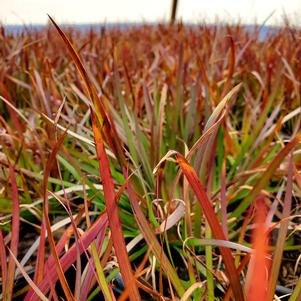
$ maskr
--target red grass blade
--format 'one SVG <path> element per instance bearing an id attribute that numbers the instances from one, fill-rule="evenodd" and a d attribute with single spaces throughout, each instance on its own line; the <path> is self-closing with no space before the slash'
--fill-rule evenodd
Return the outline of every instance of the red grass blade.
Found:
<path id="1" fill-rule="evenodd" d="M 9 165 L 10 175 L 10 181 L 12 192 L 12 200 L 13 204 L 12 209 L 12 225 L 11 238 L 10 249 L 13 256 L 17 257 L 18 252 L 19 234 L 20 218 L 19 199 L 18 190 L 15 175 L 14 169 L 8 160 Z M 13 291 L 15 271 L 16 264 L 12 256 L 10 256 L 7 269 L 7 275 L 5 287 L 5 291 L 3 291 L 3 301 L 8 300 L 7 301 L 11 300 Z"/>
<path id="2" fill-rule="evenodd" d="M 127 252 L 122 230 L 121 222 L 118 213 L 118 208 L 115 196 L 114 185 L 110 169 L 108 158 L 106 153 L 103 139 L 98 121 L 96 116 L 94 112 L 91 107 L 92 126 L 94 134 L 94 138 L 96 146 L 98 162 L 99 162 L 100 169 L 103 186 L 105 201 L 106 201 L 107 211 L 109 223 L 112 233 L 112 237 L 113 243 L 117 258 L 123 278 L 125 282 L 126 286 L 131 286 L 130 295 L 130 300 L 140 300 L 140 296 L 138 290 L 131 267 L 129 258 Z"/>
<path id="3" fill-rule="evenodd" d="M 187 179 L 195 194 L 202 208 L 208 222 L 215 238 L 217 239 L 226 240 L 224 233 L 220 225 L 216 216 L 213 208 L 210 202 L 206 193 L 205 189 L 197 176 L 196 172 L 186 160 L 183 156 L 178 153 L 176 155 L 177 161 Z M 223 258 L 226 269 L 227 274 L 236 300 L 244 300 L 243 292 L 235 266 L 233 257 L 229 249 L 223 247 L 219 247 L 221 253 Z"/>
<path id="4" fill-rule="evenodd" d="M 79 245 L 80 253 L 81 254 L 86 250 L 91 243 L 100 232 L 105 232 L 107 225 L 107 215 L 103 214 L 93 225 L 90 229 L 88 229 L 84 235 L 80 237 L 78 245 Z M 46 264 L 49 268 L 49 270 L 46 270 L 47 277 L 44 277 L 43 281 L 38 285 L 39 289 L 45 294 L 50 290 L 50 284 L 55 284 L 58 278 L 58 275 L 56 271 L 56 267 L 54 264 Z M 60 260 L 61 268 L 64 273 L 76 260 L 77 256 L 77 247 L 74 243 L 71 248 L 64 254 Z M 33 290 L 30 290 L 25 297 L 24 301 L 39 301 L 38 297 Z M 48 263 L 49 263 L 50 259 L 49 257 Z"/>
<path id="5" fill-rule="evenodd" d="M 40 241 L 37 256 L 35 271 L 34 280 L 35 283 L 38 284 L 42 281 L 44 275 L 44 271 L 45 253 L 46 233 L 46 228 L 45 219 L 43 218 L 41 227 L 40 236 Z"/>
<path id="6" fill-rule="evenodd" d="M 7 272 L 7 261 L 6 256 L 5 243 L 3 237 L 3 235 L 1 229 L 0 230 L 0 264 L 2 276 L 2 291 L 5 292 L 6 290 Z"/>
<path id="7" fill-rule="evenodd" d="M 90 81 L 89 76 L 84 66 L 78 53 L 74 47 L 71 43 L 66 35 L 56 23 L 50 16 L 48 16 L 50 20 L 55 27 L 67 48 L 83 80 L 91 102 L 95 108 L 95 112 L 102 127 L 103 127 L 106 140 L 109 145 L 116 156 L 120 161 L 124 160 L 123 153 L 118 139 L 116 139 L 116 130 L 114 126 L 110 124 L 110 121 L 106 113 L 104 104 L 100 100 L 98 96 L 97 91 L 93 83 Z"/>

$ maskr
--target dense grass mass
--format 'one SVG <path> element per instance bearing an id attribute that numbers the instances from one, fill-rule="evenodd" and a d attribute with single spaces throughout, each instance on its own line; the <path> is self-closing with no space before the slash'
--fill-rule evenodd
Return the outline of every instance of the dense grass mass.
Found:
<path id="1" fill-rule="evenodd" d="M 276 300 L 285 295 L 284 300 L 301 301 L 300 255 L 301 157 L 300 133 L 301 32 L 287 26 L 269 33 L 262 40 L 259 27 L 251 30 L 241 26 L 209 26 L 159 25 L 80 31 L 70 28 L 61 30 L 54 22 L 45 29 L 13 35 L 3 27 L 0 31 L 0 108 L 1 112 L 0 175 L 1 186 L 0 207 L 0 242 L 1 300 L 127 300 Z"/>

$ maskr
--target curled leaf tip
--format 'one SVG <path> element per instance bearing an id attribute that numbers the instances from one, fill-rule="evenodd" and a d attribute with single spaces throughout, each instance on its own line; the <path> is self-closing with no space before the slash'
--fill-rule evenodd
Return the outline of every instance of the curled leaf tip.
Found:
<path id="1" fill-rule="evenodd" d="M 158 163 L 153 170 L 153 174 L 155 175 L 158 171 L 158 170 L 162 164 L 163 162 L 168 161 L 175 162 L 175 160 L 171 157 L 178 154 L 178 152 L 174 150 L 170 150 L 170 152 L 169 150 L 163 158 L 162 156 L 162 158 Z"/>

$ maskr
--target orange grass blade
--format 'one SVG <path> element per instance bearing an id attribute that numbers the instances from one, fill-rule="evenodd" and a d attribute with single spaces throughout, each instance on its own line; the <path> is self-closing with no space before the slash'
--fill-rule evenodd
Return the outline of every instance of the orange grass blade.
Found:
<path id="1" fill-rule="evenodd" d="M 256 228 L 253 234 L 254 243 L 253 244 L 254 249 L 254 253 L 250 260 L 248 272 L 246 285 L 247 301 L 253 301 L 266 300 L 267 295 L 269 263 L 267 258 L 268 252 L 268 234 L 267 228 L 265 223 L 266 215 L 266 207 L 264 203 L 264 196 L 260 196 L 256 201 L 256 214 L 255 216 Z"/>
<path id="2" fill-rule="evenodd" d="M 188 181 L 196 196 L 202 208 L 213 234 L 216 239 L 226 240 L 223 230 L 218 221 L 217 217 L 211 204 L 209 200 L 206 192 L 195 171 L 183 156 L 177 153 L 176 158 L 179 165 Z M 233 257 L 229 249 L 222 247 L 218 247 L 222 255 L 226 269 L 227 274 L 236 300 L 240 301 L 244 299 L 243 291 L 239 280 L 239 276 L 236 270 Z"/>
<path id="3" fill-rule="evenodd" d="M 140 296 L 138 290 L 131 267 L 129 258 L 127 253 L 126 246 L 123 235 L 121 223 L 118 213 L 118 208 L 115 196 L 114 185 L 110 169 L 109 161 L 106 153 L 103 138 L 101 132 L 100 126 L 98 122 L 97 118 L 94 112 L 91 107 L 92 126 L 97 153 L 97 157 L 99 164 L 103 187 L 105 200 L 106 204 L 109 223 L 112 234 L 112 238 L 115 251 L 123 279 L 125 282 L 126 286 L 131 287 L 130 294 L 130 300 L 140 300 Z"/>
<path id="4" fill-rule="evenodd" d="M 221 222 L 224 233 L 226 238 L 228 237 L 227 215 L 227 208 L 226 189 L 226 161 L 224 157 L 222 164 L 221 179 L 221 193 L 220 191 L 221 199 Z"/>

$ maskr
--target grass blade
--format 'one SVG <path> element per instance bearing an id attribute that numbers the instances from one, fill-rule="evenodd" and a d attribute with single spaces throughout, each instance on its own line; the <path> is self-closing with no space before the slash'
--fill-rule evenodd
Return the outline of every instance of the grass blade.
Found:
<path id="1" fill-rule="evenodd" d="M 5 243 L 3 237 L 2 231 L 0 229 L 0 263 L 2 278 L 2 292 L 4 292 L 6 291 L 7 273 L 7 260 L 5 247 Z"/>
<path id="2" fill-rule="evenodd" d="M 82 254 L 101 231 L 106 231 L 107 223 L 107 215 L 103 214 L 98 218 L 92 226 L 79 240 L 80 253 Z M 58 278 L 58 274 L 56 272 L 56 266 L 53 264 L 46 264 L 50 268 L 46 272 L 47 277 L 44 277 L 43 281 L 38 285 L 39 289 L 45 294 L 50 290 L 50 285 L 55 284 Z M 76 245 L 72 245 L 72 247 L 64 254 L 60 260 L 60 263 L 64 273 L 76 260 L 77 253 L 77 249 Z M 39 301 L 38 297 L 33 290 L 30 290 L 25 297 L 24 301 Z M 53 258 L 49 258 L 48 263 L 52 261 L 53 263 Z"/>
<path id="3" fill-rule="evenodd" d="M 292 197 L 293 185 L 293 158 L 291 154 L 288 169 L 288 173 L 286 189 L 285 198 L 283 207 L 282 219 L 287 219 L 281 223 L 278 236 L 274 255 L 273 256 L 273 261 L 271 271 L 268 288 L 268 292 L 266 300 L 273 300 L 279 274 L 282 256 L 289 224 L 289 220 L 287 218 L 289 217 L 291 210 Z"/>
<path id="4" fill-rule="evenodd" d="M 12 251 L 9 248 L 10 255 L 14 261 L 18 268 L 21 272 L 23 276 L 26 280 L 28 283 L 32 288 L 39 298 L 44 301 L 49 301 L 49 300 L 40 290 L 37 285 L 33 282 L 17 259 L 14 255 Z"/>
<path id="5" fill-rule="evenodd" d="M 197 176 L 196 172 L 186 160 L 183 156 L 178 153 L 176 156 L 177 161 L 195 194 L 202 208 L 213 234 L 216 239 L 226 240 L 224 233 L 218 221 L 213 208 L 209 200 L 205 190 L 203 186 Z M 233 257 L 229 249 L 223 247 L 219 247 L 221 253 L 223 258 L 229 280 L 236 300 L 244 300 L 244 297 L 238 274 L 235 267 Z"/>
<path id="6" fill-rule="evenodd" d="M 99 98 L 95 86 L 91 82 L 88 74 L 82 62 L 78 53 L 73 46 L 65 34 L 52 18 L 48 16 L 50 20 L 55 27 L 66 46 L 85 84 L 86 89 L 88 93 L 90 101 L 91 101 L 95 109 L 95 112 L 101 125 L 101 128 L 104 127 L 105 137 L 107 141 L 114 153 L 117 158 L 122 158 L 122 153 L 120 150 L 121 148 L 119 144 L 119 140 L 117 139 L 117 135 L 115 131 L 115 126 L 110 126 L 110 122 L 108 118 L 102 102 Z M 115 136 L 115 139 L 111 138 Z"/>
<path id="7" fill-rule="evenodd" d="M 120 268 L 122 275 L 126 285 L 127 286 L 131 287 L 130 294 L 130 300 L 140 300 L 140 297 L 136 283 L 131 267 L 128 255 L 126 249 L 125 241 L 123 236 L 121 222 L 118 213 L 118 208 L 117 203 L 115 197 L 114 185 L 110 170 L 109 160 L 106 153 L 103 139 L 98 121 L 94 112 L 91 107 L 92 126 L 93 128 L 95 142 L 97 153 L 97 157 L 99 164 L 103 187 L 106 204 L 109 223 L 112 233 L 112 238 L 114 247 Z"/>
<path id="8" fill-rule="evenodd" d="M 265 222 L 266 216 L 266 208 L 264 202 L 264 196 L 260 196 L 256 201 L 255 207 L 257 208 L 255 217 L 256 227 L 253 236 L 254 242 L 253 246 L 254 250 L 254 253 L 250 261 L 248 270 L 246 283 L 247 301 L 251 301 L 266 300 L 267 295 L 269 263 L 267 258 L 268 252 L 268 239 L 267 230 Z"/>
<path id="9" fill-rule="evenodd" d="M 48 184 L 48 178 L 56 160 L 56 156 L 62 144 L 67 133 L 64 133 L 56 143 L 50 155 L 45 169 L 44 178 L 44 188 L 43 195 L 44 197 L 43 202 L 44 212 L 44 216 L 48 237 L 48 239 L 50 246 L 51 253 L 54 259 L 54 264 L 65 295 L 68 301 L 74 300 L 74 298 L 71 291 L 64 274 L 58 255 L 56 250 L 54 238 L 51 230 L 51 226 L 49 218 L 48 199 L 48 190 L 47 192 Z"/>
<path id="10" fill-rule="evenodd" d="M 131 182 L 128 185 L 128 191 L 133 210 L 134 211 L 136 220 L 141 231 L 148 245 L 152 250 L 160 264 L 167 277 L 168 277 L 175 288 L 179 296 L 182 297 L 185 292 L 185 290 L 175 270 L 171 264 L 168 258 L 165 254 L 154 233 L 149 223 L 143 213 L 141 209 L 136 195 L 131 186 Z M 124 171 L 125 177 L 128 172 Z"/>
<path id="11" fill-rule="evenodd" d="M 9 161 L 10 179 L 10 183 L 12 191 L 12 200 L 13 204 L 12 209 L 12 225 L 11 238 L 10 249 L 12 254 L 9 258 L 7 269 L 7 276 L 5 286 L 5 290 L 3 293 L 3 301 L 7 301 L 11 300 L 13 291 L 14 283 L 15 270 L 16 264 L 13 257 L 17 257 L 18 252 L 19 236 L 20 219 L 19 198 L 18 189 L 15 176 L 15 172 L 13 167 Z"/>
<path id="12" fill-rule="evenodd" d="M 36 284 L 38 284 L 42 281 L 44 274 L 44 269 L 45 253 L 46 233 L 46 227 L 45 220 L 43 217 L 40 233 L 40 240 L 38 249 L 36 265 L 35 270 L 34 280 Z"/>
<path id="13" fill-rule="evenodd" d="M 231 217 L 236 217 L 242 214 L 245 210 L 252 202 L 260 192 L 268 183 L 268 182 L 280 164 L 283 160 L 296 145 L 300 142 L 301 138 L 301 133 L 300 133 L 296 136 L 288 143 L 286 145 L 274 158 L 270 164 L 268 166 L 265 171 L 258 180 L 251 191 L 250 192 L 235 210 L 231 213 Z"/>

